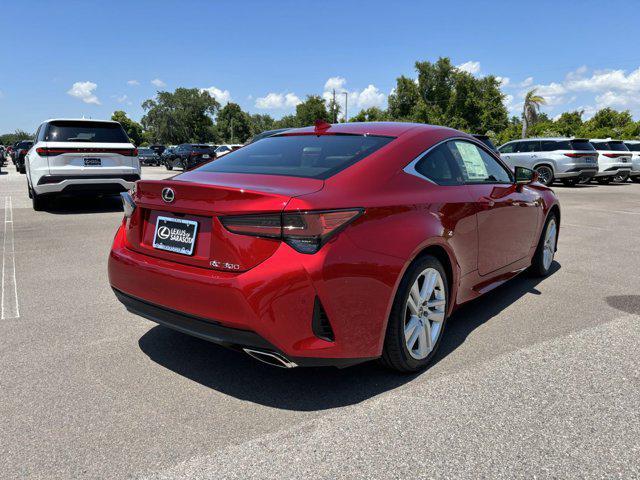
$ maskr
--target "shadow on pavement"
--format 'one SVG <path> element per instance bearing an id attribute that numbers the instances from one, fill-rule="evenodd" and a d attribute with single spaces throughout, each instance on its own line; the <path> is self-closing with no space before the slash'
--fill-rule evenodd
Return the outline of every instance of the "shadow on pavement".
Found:
<path id="1" fill-rule="evenodd" d="M 102 213 L 111 212 L 122 211 L 122 203 L 119 195 L 107 195 L 103 196 L 94 196 L 60 197 L 51 199 L 46 209 L 48 213 L 61 215 Z"/>
<path id="2" fill-rule="evenodd" d="M 605 300 L 609 306 L 610 306 L 626 313 L 640 315 L 640 295 L 620 295 L 618 296 L 609 296 L 605 298 Z"/>
<path id="3" fill-rule="evenodd" d="M 267 366 L 245 355 L 161 326 L 154 326 L 139 339 L 139 347 L 151 360 L 176 373 L 222 393 L 244 400 L 280 409 L 303 411 L 323 410 L 357 403 L 410 382 L 420 374 L 399 374 L 385 369 L 373 361 L 341 370 L 333 368 L 300 368 L 288 370 Z M 460 346 L 473 331 L 523 296 L 530 293 L 541 294 L 535 287 L 544 279 L 527 277 L 524 273 L 481 298 L 459 309 L 448 321 L 446 332 L 432 365 L 440 361 Z M 550 275 L 555 274 L 561 266 L 554 261 Z"/>

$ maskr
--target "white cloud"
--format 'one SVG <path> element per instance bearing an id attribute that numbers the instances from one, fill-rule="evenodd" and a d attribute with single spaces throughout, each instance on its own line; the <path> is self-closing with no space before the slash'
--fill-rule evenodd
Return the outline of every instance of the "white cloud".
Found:
<path id="1" fill-rule="evenodd" d="M 162 88 L 167 86 L 167 84 L 165 82 L 158 78 L 151 80 L 151 84 L 158 88 Z"/>
<path id="2" fill-rule="evenodd" d="M 348 108 L 350 112 L 357 112 L 360 110 L 375 107 L 384 107 L 387 96 L 383 93 L 374 85 L 370 84 L 362 90 L 348 90 L 345 86 L 347 82 L 344 77 L 336 76 L 328 79 L 325 83 L 324 90 L 322 96 L 327 103 L 333 98 L 333 92 L 335 89 L 336 99 L 342 110 L 341 115 L 344 115 L 344 93 L 348 93 Z"/>
<path id="3" fill-rule="evenodd" d="M 205 91 L 209 93 L 211 97 L 217 100 L 222 106 L 231 101 L 231 95 L 229 90 L 222 90 L 214 86 L 209 87 L 201 89 L 201 91 Z"/>
<path id="4" fill-rule="evenodd" d="M 479 61 L 468 61 L 464 63 L 456 66 L 457 69 L 467 72 L 473 75 L 477 74 L 480 72 L 481 66 Z"/>
<path id="5" fill-rule="evenodd" d="M 132 79 L 127 81 L 127 85 L 133 86 L 137 86 L 141 84 L 140 83 L 138 80 Z"/>
<path id="6" fill-rule="evenodd" d="M 522 87 L 528 87 L 532 85 L 534 80 L 533 77 L 528 77 L 522 82 L 521 82 L 519 86 Z"/>
<path id="7" fill-rule="evenodd" d="M 285 94 L 272 92 L 263 97 L 256 98 L 255 107 L 261 109 L 275 109 L 292 108 L 302 102 L 299 97 L 293 93 L 287 93 Z"/>
<path id="8" fill-rule="evenodd" d="M 499 83 L 501 87 L 507 87 L 510 83 L 510 78 L 508 77 L 496 76 L 496 79 Z"/>
<path id="9" fill-rule="evenodd" d="M 89 81 L 84 82 L 75 82 L 71 88 L 66 92 L 72 96 L 81 99 L 84 103 L 91 104 L 100 105 L 100 102 L 98 98 L 93 92 L 97 88 L 97 84 Z"/>

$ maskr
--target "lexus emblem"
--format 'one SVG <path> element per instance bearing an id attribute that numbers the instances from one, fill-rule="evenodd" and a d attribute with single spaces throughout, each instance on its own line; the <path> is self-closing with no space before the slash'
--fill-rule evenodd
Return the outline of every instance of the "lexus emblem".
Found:
<path id="1" fill-rule="evenodd" d="M 158 237 L 164 240 L 168 239 L 170 236 L 170 230 L 169 228 L 165 226 L 161 226 L 158 230 Z"/>
<path id="2" fill-rule="evenodd" d="M 175 198 L 175 193 L 173 189 L 168 187 L 167 187 L 162 190 L 162 191 L 161 195 L 164 202 L 169 203 L 173 202 Z"/>

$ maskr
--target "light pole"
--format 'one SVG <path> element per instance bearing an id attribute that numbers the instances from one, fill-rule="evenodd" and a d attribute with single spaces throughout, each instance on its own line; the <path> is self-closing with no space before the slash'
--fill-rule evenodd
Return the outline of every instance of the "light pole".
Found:
<path id="1" fill-rule="evenodd" d="M 345 97 L 345 124 L 348 120 L 348 92 L 344 91 L 346 92 L 343 92 Z"/>

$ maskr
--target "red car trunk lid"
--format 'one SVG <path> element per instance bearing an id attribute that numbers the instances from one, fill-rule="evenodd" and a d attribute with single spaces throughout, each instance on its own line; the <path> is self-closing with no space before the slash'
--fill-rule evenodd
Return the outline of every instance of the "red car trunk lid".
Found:
<path id="1" fill-rule="evenodd" d="M 322 189 L 324 182 L 317 179 L 191 171 L 163 181 L 138 181 L 134 199 L 138 207 L 126 225 L 128 248 L 151 256 L 198 267 L 229 271 L 246 271 L 270 257 L 280 244 L 279 240 L 240 235 L 229 232 L 220 222 L 219 216 L 230 215 L 281 212 L 292 197 L 308 194 Z M 186 255 L 153 248 L 156 223 L 158 216 L 196 221 L 198 226 L 193 255 Z M 162 197 L 162 190 L 168 187 L 174 191 L 174 201 L 166 202 Z"/>

